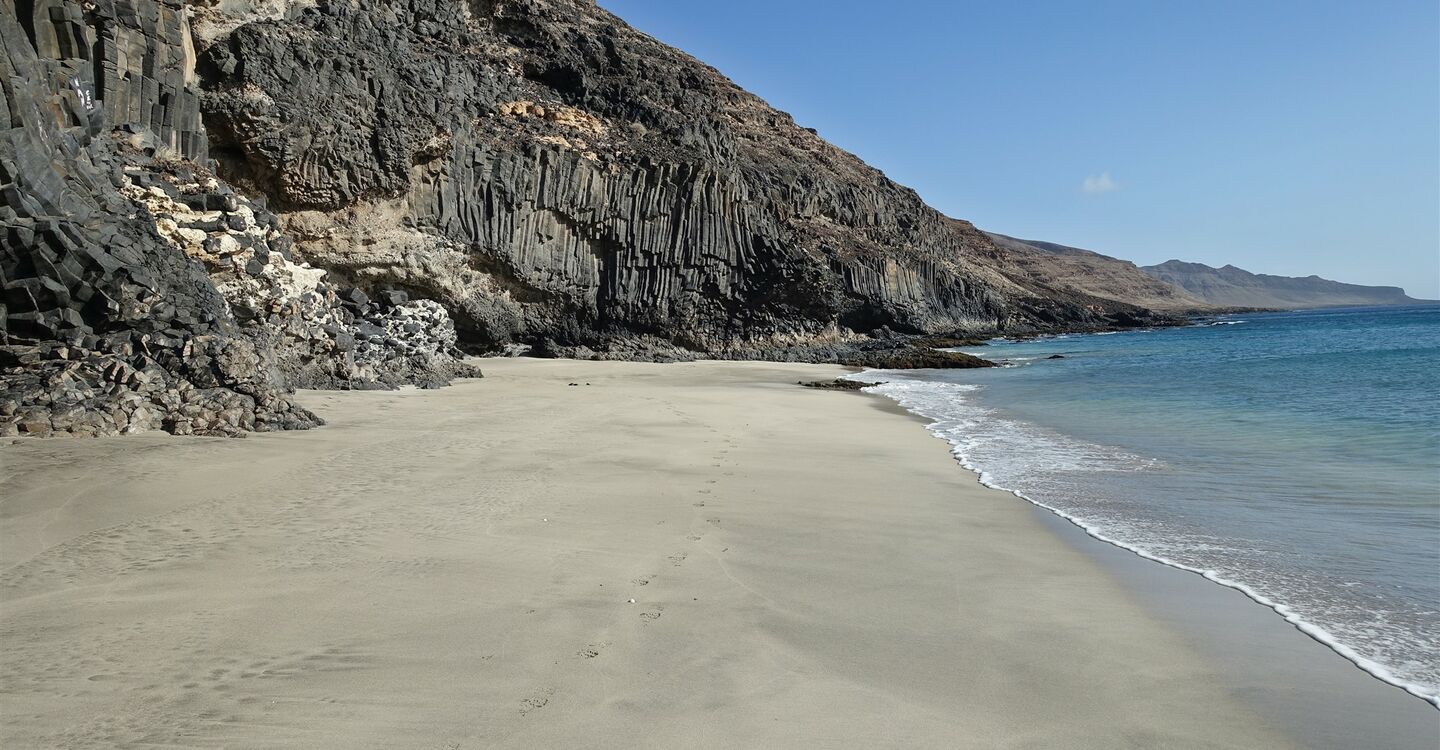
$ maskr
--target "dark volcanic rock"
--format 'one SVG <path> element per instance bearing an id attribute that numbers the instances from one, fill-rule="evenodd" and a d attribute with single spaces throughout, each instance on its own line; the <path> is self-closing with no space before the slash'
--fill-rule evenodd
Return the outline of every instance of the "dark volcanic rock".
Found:
<path id="1" fill-rule="evenodd" d="M 194 89 L 185 83 L 185 18 L 180 3 L 142 2 L 136 7 L 114 3 L 0 2 L 0 30 L 5 42 L 0 68 L 8 127 L 0 131 L 0 271 L 0 339 L 8 364 L 0 370 L 0 400 L 15 404 L 0 421 L 0 434 L 109 434 L 163 426 L 177 432 L 217 432 L 314 426 L 320 420 L 291 402 L 267 372 L 267 353 L 239 334 L 225 302 L 200 267 L 159 236 L 152 218 L 138 211 L 117 189 L 130 181 L 123 150 L 131 133 L 109 134 L 107 124 L 133 121 L 147 134 L 145 159 L 204 158 L 206 147 Z"/>
<path id="2" fill-rule="evenodd" d="M 835 361 L 841 364 L 881 369 L 922 369 L 926 368 L 945 369 L 981 368 L 996 366 L 993 362 L 964 353 L 938 350 L 921 347 L 911 347 L 891 352 L 861 352 L 854 356 L 840 358 Z"/>
<path id="3" fill-rule="evenodd" d="M 859 391 L 868 386 L 882 384 L 880 383 L 870 383 L 837 378 L 833 380 L 820 380 L 807 382 L 801 381 L 796 384 L 809 388 L 827 390 Z"/>
<path id="4" fill-rule="evenodd" d="M 707 358 L 717 359 L 841 364 L 847 366 L 880 369 L 910 369 L 933 368 L 945 369 L 993 367 L 993 362 L 967 354 L 933 349 L 929 339 L 906 336 L 895 336 L 884 338 L 855 338 L 776 346 L 733 347 L 722 352 L 694 352 L 648 336 L 609 344 L 599 351 L 586 346 L 562 346 L 552 339 L 544 339 L 528 353 L 533 357 L 592 360 L 617 360 L 663 362 L 676 362 Z"/>
<path id="5" fill-rule="evenodd" d="M 800 362 L 830 363 L 874 369 L 955 369 L 992 367 L 996 365 L 988 360 L 963 353 L 939 350 L 907 337 L 899 337 L 891 339 L 861 339 L 785 347 L 772 347 L 727 353 L 726 358 Z"/>
<path id="6" fill-rule="evenodd" d="M 1062 283 L 1063 274 L 1037 274 L 968 223 L 942 216 L 905 189 L 685 54 L 661 44 L 584 0 L 91 0 L 0 0 L 0 104 L 8 115 L 0 146 L 0 434 L 104 434 L 154 428 L 227 434 L 319 424 L 287 395 L 294 387 L 363 388 L 440 384 L 474 374 L 458 353 L 523 350 L 544 356 L 671 361 L 710 357 L 833 362 L 872 367 L 970 367 L 989 363 L 914 342 L 921 333 L 948 337 L 1154 324 L 1158 319 L 1141 308 Z"/>
<path id="7" fill-rule="evenodd" d="M 486 351 L 517 341 L 610 350 L 620 341 L 646 335 L 684 350 L 711 352 L 799 343 L 886 325 L 901 333 L 1096 327 L 1147 315 L 1139 308 L 1007 272 L 1006 253 L 970 224 L 944 217 L 903 188 L 688 56 L 634 30 L 588 1 L 532 0 L 456 3 L 440 0 L 377 0 L 365 3 L 327 2 L 227 31 L 220 9 L 203 16 L 218 26 L 200 57 L 208 134 L 222 174 L 267 197 L 294 233 L 301 256 L 368 287 L 405 288 L 435 297 L 455 315 L 464 341 Z"/>
<path id="8" fill-rule="evenodd" d="M 5 42 L 0 64 L 6 127 L 0 130 L 0 405 L 0 434 L 110 434 L 160 428 L 179 433 L 225 434 L 316 426 L 322 422 L 287 396 L 291 386 L 341 384 L 303 377 L 299 363 L 324 362 L 350 380 L 357 374 L 343 359 L 295 342 L 329 323 L 318 310 L 339 311 L 316 284 L 295 288 L 277 218 L 229 189 L 205 170 L 209 146 L 200 118 L 186 8 L 178 1 L 0 2 L 0 28 Z M 376 355 L 358 372 L 365 381 L 438 383 L 454 374 L 473 374 L 450 356 L 455 344 L 452 334 L 414 350 L 414 335 Z M 348 337 L 341 319 L 328 341 Z M 419 317 L 443 329 L 431 308 Z M 316 281 L 325 274 L 316 268 L 307 276 Z M 410 346 L 397 361 L 393 350 Z"/>
<path id="9" fill-rule="evenodd" d="M 983 346 L 988 345 L 988 341 L 982 338 L 945 336 L 929 336 L 912 340 L 912 344 L 919 346 L 927 346 L 933 348 L 949 348 Z"/>

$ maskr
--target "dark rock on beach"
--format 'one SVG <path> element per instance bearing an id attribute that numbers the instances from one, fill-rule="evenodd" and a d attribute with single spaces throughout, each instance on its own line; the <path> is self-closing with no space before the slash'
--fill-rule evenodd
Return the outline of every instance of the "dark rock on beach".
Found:
<path id="1" fill-rule="evenodd" d="M 997 366 L 993 362 L 964 353 L 930 349 L 922 347 L 911 347 L 902 350 L 885 352 L 863 352 L 855 356 L 842 357 L 835 361 L 840 364 L 879 369 L 923 369 L 927 368 L 942 369 L 982 368 Z"/>
<path id="2" fill-rule="evenodd" d="M 649 337 L 613 340 L 600 344 L 600 348 L 560 345 L 552 339 L 543 339 L 529 353 L 531 357 L 662 362 L 678 362 L 705 359 L 825 363 L 877 369 L 970 368 L 995 366 L 993 362 L 967 354 L 934 349 L 926 345 L 926 340 L 903 336 L 883 339 L 857 338 L 780 346 L 735 347 L 719 352 L 703 352 L 681 348 L 671 343 Z"/>
<path id="3" fill-rule="evenodd" d="M 873 369 L 922 369 L 926 368 L 949 369 L 994 367 L 993 362 L 964 353 L 934 349 L 911 341 L 907 338 L 883 339 L 868 339 L 757 350 L 743 350 L 728 358 L 802 362 L 829 363 Z"/>
<path id="4" fill-rule="evenodd" d="M 833 380 L 820 380 L 807 382 L 801 381 L 796 384 L 809 388 L 827 390 L 859 391 L 868 386 L 881 384 L 842 379 L 835 379 Z"/>

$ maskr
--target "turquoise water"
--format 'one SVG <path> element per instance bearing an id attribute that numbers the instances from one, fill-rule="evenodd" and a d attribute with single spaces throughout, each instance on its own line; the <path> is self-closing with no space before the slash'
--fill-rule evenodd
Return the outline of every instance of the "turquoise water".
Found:
<path id="1" fill-rule="evenodd" d="M 996 370 L 886 372 L 880 391 L 935 421 L 932 429 L 951 441 L 959 458 L 992 486 L 1006 488 L 1065 516 L 1102 538 L 1245 591 L 1370 672 L 1434 703 L 1440 695 L 1440 305 L 1399 308 L 1359 308 L 1226 316 L 1185 328 L 1003 342 L 967 350 L 1008 366 Z"/>

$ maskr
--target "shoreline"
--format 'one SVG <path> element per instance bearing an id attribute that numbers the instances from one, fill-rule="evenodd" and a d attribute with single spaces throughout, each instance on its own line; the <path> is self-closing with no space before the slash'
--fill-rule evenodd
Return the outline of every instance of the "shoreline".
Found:
<path id="1" fill-rule="evenodd" d="M 1353 655 L 1348 647 L 1311 631 L 1325 631 L 1297 617 L 1245 586 L 1103 535 L 1069 513 L 1033 499 L 1018 491 L 986 481 L 983 470 L 968 462 L 950 439 L 935 430 L 936 418 L 903 406 L 896 398 L 867 388 L 863 393 L 881 397 L 903 413 L 919 421 L 933 437 L 949 446 L 957 467 L 974 476 L 984 487 L 1024 501 L 1058 537 L 1099 563 L 1135 593 L 1147 610 L 1190 638 L 1193 646 L 1218 662 L 1244 686 L 1245 694 L 1289 735 L 1302 739 L 1305 747 L 1344 749 L 1359 746 L 1401 749 L 1431 745 L 1440 739 L 1440 719 L 1434 712 L 1436 700 L 1389 674 L 1382 666 Z M 881 375 L 885 373 L 869 371 L 854 376 Z"/>
<path id="2" fill-rule="evenodd" d="M 1183 569 L 1150 560 L 1122 547 L 1098 540 L 1081 527 L 1042 506 L 1033 505 L 1034 512 L 1062 539 L 1098 562 L 1137 595 L 1146 610 L 1185 636 L 1191 646 L 1224 670 L 1250 702 L 1284 732 L 1308 748 L 1401 750 L 1432 745 L 1440 738 L 1440 719 L 1428 702 L 1379 679 L 1238 590 Z"/>
<path id="3" fill-rule="evenodd" d="M 1029 497 L 1018 491 L 987 485 L 1014 495 L 1069 524 L 1092 539 L 1132 554 L 1139 558 L 1177 571 L 1194 575 L 1214 584 L 1241 594 L 1250 602 L 1260 606 L 1278 616 L 1283 622 L 1378 682 L 1402 692 L 1436 709 L 1440 709 L 1440 697 L 1424 693 L 1419 687 L 1396 676 L 1385 666 L 1358 654 L 1323 628 L 1302 618 L 1286 605 L 1273 601 L 1246 584 L 1225 578 L 1214 571 L 1195 567 L 1174 561 L 1141 548 L 1106 536 L 1086 525 L 1073 515 Z M 967 470 L 979 472 L 966 466 Z"/>
<path id="4" fill-rule="evenodd" d="M 894 415 L 909 413 L 887 399 L 802 389 L 793 382 L 846 374 L 839 366 L 720 362 L 654 365 L 553 360 L 490 360 L 485 378 L 438 391 L 306 393 L 330 425 L 318 431 L 256 435 L 242 441 L 151 436 L 0 445 L 0 472 L 15 492 L 3 505 L 4 678 L 4 736 L 18 744 L 160 741 L 173 731 L 197 744 L 348 746 L 402 737 L 472 747 L 607 741 L 631 746 L 901 743 L 985 747 L 1005 741 L 1098 748 L 1136 740 L 1151 746 L 1286 746 L 1286 738 L 1258 715 L 1239 684 L 1097 562 L 1045 526 L 1034 507 L 988 489 L 954 465 L 946 444 Z"/>
<path id="5" fill-rule="evenodd" d="M 1012 494 L 1074 527 L 1090 538 L 1169 568 L 1192 574 L 1241 594 L 1253 604 L 1258 604 L 1281 618 L 1285 623 L 1380 683 L 1395 688 L 1435 709 L 1440 709 L 1440 694 L 1433 687 L 1411 681 L 1397 674 L 1385 664 L 1362 655 L 1321 624 L 1308 620 L 1292 607 L 1261 592 L 1249 584 L 1228 577 L 1217 571 L 1180 562 L 1136 544 L 1113 538 L 1097 530 L 1075 515 L 1049 503 L 1031 498 L 1021 491 L 989 482 L 983 469 L 972 464 L 969 457 L 960 453 L 958 444 L 932 429 L 941 417 L 916 411 L 936 437 L 951 444 L 957 461 L 964 469 L 977 475 L 982 483 L 993 489 Z M 1282 316 L 1316 312 L 1348 312 L 1356 310 L 1433 305 L 1435 301 L 1420 300 L 1410 304 L 1382 305 L 1367 304 L 1337 305 L 1316 308 L 1258 309 L 1213 316 L 1219 318 L 1229 318 L 1241 314 L 1270 314 Z M 1140 333 L 1159 329 L 1154 327 L 1146 329 L 1114 330 L 1098 332 L 1080 332 L 1012 337 L 991 337 L 987 342 L 1014 343 L 1034 338 L 1047 339 L 1083 338 L 1121 333 Z M 1249 321 L 1218 320 L 1191 326 L 1232 325 Z M 1018 366 L 1001 357 L 996 357 L 1002 368 Z M 1437 727 L 1436 740 L 1440 740 L 1440 727 Z M 898 396 L 887 396 L 899 404 Z M 869 372 L 885 373 L 873 367 Z"/>
<path id="6" fill-rule="evenodd" d="M 986 481 L 986 472 L 960 453 L 955 443 L 933 429 L 943 421 L 939 418 L 917 411 L 912 411 L 890 396 L 875 392 L 896 404 L 899 408 L 920 419 L 933 436 L 951 445 L 956 462 L 963 469 L 974 474 L 979 482 L 988 488 L 1014 496 L 1066 522 L 1091 539 L 1128 552 L 1139 558 L 1179 571 L 1199 576 L 1207 581 L 1243 594 L 1250 602 L 1262 606 L 1281 618 L 1284 622 L 1379 682 L 1399 690 L 1439 710 L 1440 696 L 1424 693 L 1420 687 L 1397 676 L 1384 665 L 1362 656 L 1320 626 L 1305 620 L 1288 606 L 1270 599 L 1245 583 L 1228 579 L 1214 571 L 1177 562 L 1133 544 L 1109 537 L 1069 512 L 1030 497 L 1020 491 Z"/>

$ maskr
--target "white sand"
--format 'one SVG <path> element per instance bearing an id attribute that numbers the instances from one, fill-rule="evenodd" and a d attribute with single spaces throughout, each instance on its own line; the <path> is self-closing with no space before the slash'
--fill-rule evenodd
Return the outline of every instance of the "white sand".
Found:
<path id="1" fill-rule="evenodd" d="M 320 430 L 227 440 L 154 435 L 100 440 L 47 440 L 0 446 L 0 747 L 463 748 L 514 747 L 945 747 L 1110 748 L 1287 746 L 1231 695 L 1225 679 L 1140 608 L 1096 563 L 1052 535 L 1020 499 L 980 487 L 920 425 L 875 396 L 797 388 L 794 381 L 836 376 L 834 367 L 728 363 L 664 365 L 511 360 L 484 362 L 488 378 L 433 392 L 301 394 L 331 425 Z"/>

